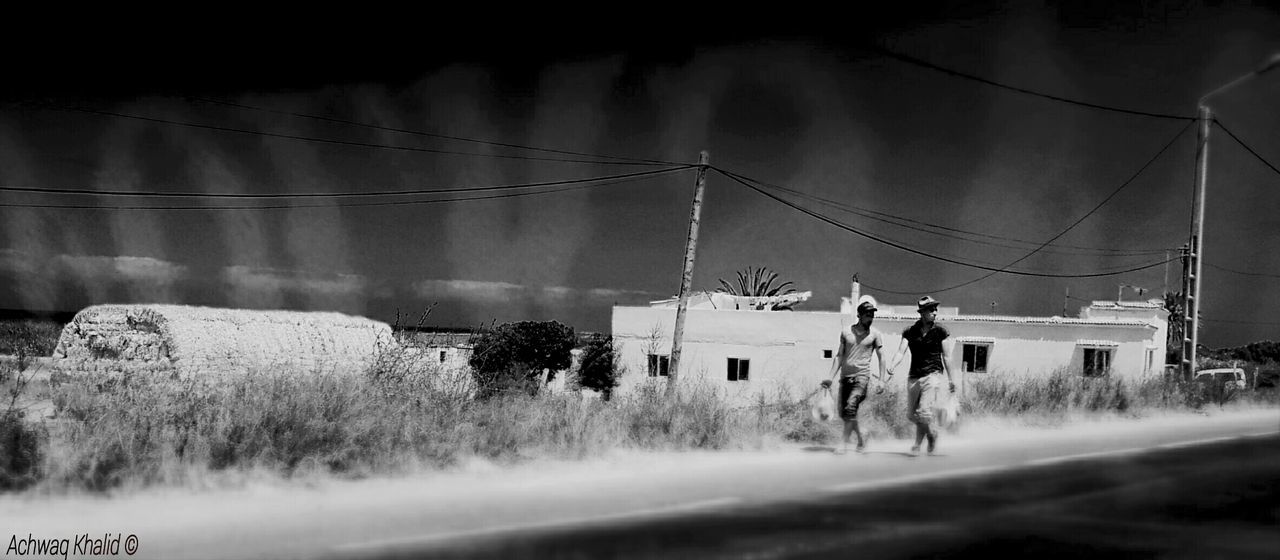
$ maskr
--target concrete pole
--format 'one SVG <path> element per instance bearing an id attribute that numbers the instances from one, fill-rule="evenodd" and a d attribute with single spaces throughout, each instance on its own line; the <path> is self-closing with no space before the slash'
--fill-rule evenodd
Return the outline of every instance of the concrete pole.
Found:
<path id="1" fill-rule="evenodd" d="M 1210 108 L 1202 104 L 1199 108 L 1199 126 L 1196 168 L 1195 193 L 1193 197 L 1192 221 L 1187 264 L 1187 282 L 1184 293 L 1184 333 L 1182 370 L 1185 379 L 1190 380 L 1195 372 L 1198 341 L 1198 319 L 1201 301 L 1202 269 L 1205 195 L 1207 179 L 1209 129 L 1212 120 Z"/>
<path id="2" fill-rule="evenodd" d="M 709 163 L 709 153 L 705 150 L 700 152 L 697 174 L 689 224 L 689 230 L 682 273 L 671 353 L 666 393 L 668 397 L 674 396 L 680 372 L 680 361 L 684 326 L 689 292 L 690 288 L 700 221 L 700 213 L 704 192 L 706 171 Z"/>

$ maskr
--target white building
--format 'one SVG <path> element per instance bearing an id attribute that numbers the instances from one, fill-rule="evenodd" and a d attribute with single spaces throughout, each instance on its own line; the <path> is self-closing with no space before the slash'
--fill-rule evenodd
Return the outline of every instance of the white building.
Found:
<path id="1" fill-rule="evenodd" d="M 1119 375 L 1133 377 L 1161 373 L 1165 354 L 1167 314 L 1158 300 L 1142 302 L 1096 301 L 1082 308 L 1079 317 L 1029 317 L 961 314 L 956 307 L 940 307 L 936 321 L 951 333 L 947 350 L 958 379 L 972 381 L 977 376 L 1047 375 L 1060 367 L 1086 375 Z M 810 393 L 828 373 L 841 330 L 857 320 L 852 311 L 860 291 L 855 281 L 850 298 L 842 298 L 841 311 L 754 311 L 751 305 L 735 304 L 734 296 L 704 293 L 691 297 L 687 309 L 681 360 L 682 379 L 704 382 L 722 391 L 730 399 L 745 403 L 762 394 L 768 399 L 782 394 L 797 397 Z M 643 383 L 659 382 L 667 373 L 676 312 L 676 300 L 663 300 L 647 306 L 615 306 L 612 311 L 612 335 L 620 345 L 626 370 L 618 391 L 624 393 Z M 904 330 L 919 318 L 915 305 L 880 305 L 874 325 L 885 336 L 884 358 L 892 363 Z M 896 379 L 905 379 L 909 356 L 898 368 Z"/>

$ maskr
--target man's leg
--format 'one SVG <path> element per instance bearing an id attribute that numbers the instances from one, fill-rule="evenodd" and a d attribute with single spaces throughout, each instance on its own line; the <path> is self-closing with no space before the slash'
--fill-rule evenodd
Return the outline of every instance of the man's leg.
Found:
<path id="1" fill-rule="evenodd" d="M 857 425 L 856 420 L 844 419 L 843 442 L 843 451 L 847 452 L 851 435 L 857 431 Z"/>
<path id="2" fill-rule="evenodd" d="M 838 453 L 847 453 L 851 434 L 854 428 L 853 423 L 854 418 L 848 414 L 848 406 L 849 400 L 853 391 L 853 385 L 849 379 L 842 377 L 840 381 L 840 396 L 839 400 L 841 417 L 844 421 L 844 425 L 842 441 L 842 447 Z"/>
<path id="3" fill-rule="evenodd" d="M 924 439 L 927 431 L 927 427 L 921 423 L 922 419 L 919 414 L 919 406 L 922 394 L 922 385 L 923 377 L 908 381 L 908 394 L 907 403 L 909 419 L 916 425 L 916 431 L 915 442 L 911 450 L 912 455 L 919 454 L 921 443 Z"/>
<path id="4" fill-rule="evenodd" d="M 861 405 L 867 397 L 867 389 L 868 379 L 861 377 L 855 377 L 854 384 L 847 406 L 853 432 L 857 437 L 857 451 L 861 452 L 865 450 L 865 440 L 860 428 L 858 421 L 858 415 Z"/>
<path id="5" fill-rule="evenodd" d="M 941 373 L 935 373 L 927 376 L 928 381 L 923 392 L 929 396 L 921 400 L 927 402 L 927 406 L 921 406 L 925 410 L 921 413 L 930 420 L 927 427 L 928 449 L 929 454 L 935 453 L 939 432 L 935 419 L 937 407 L 941 400 L 941 393 L 943 382 Z"/>

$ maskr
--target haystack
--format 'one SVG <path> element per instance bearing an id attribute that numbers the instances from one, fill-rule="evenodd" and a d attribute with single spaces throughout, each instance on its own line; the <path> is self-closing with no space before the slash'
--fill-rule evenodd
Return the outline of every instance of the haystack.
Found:
<path id="1" fill-rule="evenodd" d="M 181 376 L 236 373 L 295 371 L 300 372 L 341 371 L 362 372 L 373 364 L 379 353 L 396 345 L 388 324 L 364 318 L 329 312 L 267 311 L 186 306 L 137 304 L 133 305 L 94 305 L 81 310 L 64 328 L 53 355 L 58 369 L 69 372 L 112 372 L 145 371 L 164 372 Z"/>

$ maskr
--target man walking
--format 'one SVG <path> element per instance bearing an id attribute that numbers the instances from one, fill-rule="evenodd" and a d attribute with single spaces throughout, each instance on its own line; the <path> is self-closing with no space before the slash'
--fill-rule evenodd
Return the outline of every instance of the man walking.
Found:
<path id="1" fill-rule="evenodd" d="M 856 310 L 857 322 L 841 332 L 838 352 L 834 355 L 829 378 L 822 382 L 822 387 L 829 387 L 839 372 L 840 377 L 839 404 L 844 425 L 842 454 L 847 452 L 851 434 L 856 434 L 857 440 L 856 452 L 865 452 L 865 438 L 859 427 L 857 417 L 860 405 L 865 400 L 870 379 L 870 364 L 872 353 L 876 353 L 882 380 L 885 376 L 885 364 L 881 351 L 884 336 L 871 326 L 877 309 L 874 299 L 869 296 L 860 297 Z"/>
<path id="2" fill-rule="evenodd" d="M 955 384 L 942 342 L 950 335 L 945 328 L 935 323 L 939 302 L 926 295 L 918 301 L 919 320 L 904 331 L 897 355 L 889 369 L 891 375 L 903 358 L 905 351 L 910 350 L 911 359 L 908 377 L 908 416 L 917 426 L 915 442 L 911 450 L 911 455 L 919 455 L 922 440 L 928 439 L 928 454 L 935 454 L 939 433 L 935 422 L 934 411 L 944 397 L 941 393 L 944 371 L 951 394 L 955 392 Z"/>

